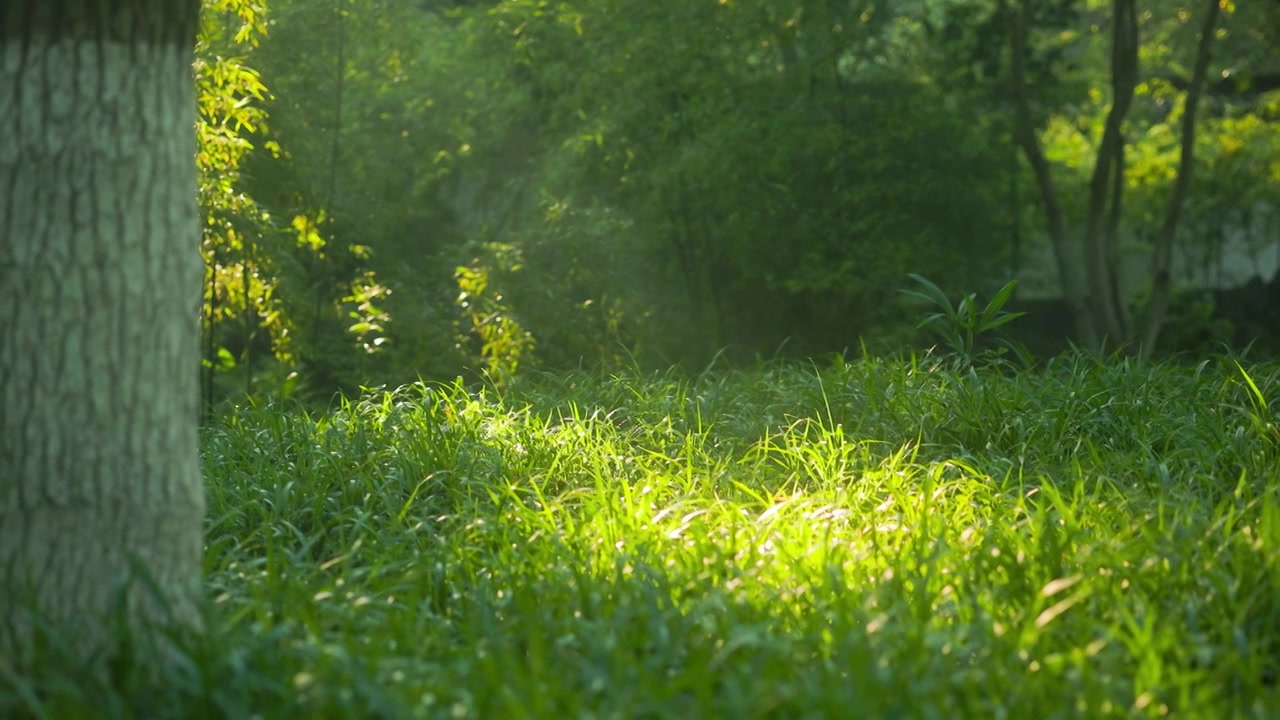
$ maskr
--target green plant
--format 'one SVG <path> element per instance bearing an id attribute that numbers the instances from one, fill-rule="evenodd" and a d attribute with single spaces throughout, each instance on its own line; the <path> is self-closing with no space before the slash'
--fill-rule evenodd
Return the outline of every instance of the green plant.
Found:
<path id="1" fill-rule="evenodd" d="M 1246 389 L 1249 403 L 1248 408 L 1236 405 L 1249 420 L 1250 425 L 1262 445 L 1266 449 L 1268 457 L 1274 457 L 1277 451 L 1280 451 L 1280 427 L 1277 423 L 1277 418 L 1267 394 L 1258 384 L 1246 369 L 1236 360 L 1232 360 L 1240 376 L 1239 383 Z"/>
<path id="2" fill-rule="evenodd" d="M 95 681 L 52 654 L 38 675 L 16 678 L 0 658 L 0 717 L 235 718 L 848 717 L 885 718 L 1276 718 L 1280 606 L 1274 580 L 1280 560 L 1279 462 L 1260 447 L 1241 409 L 1270 434 L 1278 366 L 1242 364 L 1223 356 L 1191 368 L 1172 363 L 1118 362 L 1067 352 L 1038 373 L 982 374 L 866 356 L 821 367 L 778 363 L 701 374 L 529 373 L 499 395 L 458 382 L 367 393 L 328 412 L 308 414 L 291 402 L 228 407 L 201 434 L 209 505 L 206 561 L 210 633 L 175 639 L 174 660 L 156 682 L 122 666 L 115 682 Z"/>
<path id="3" fill-rule="evenodd" d="M 908 275 L 922 287 L 918 290 L 902 289 L 902 293 L 925 300 L 938 309 L 927 315 L 916 325 L 916 329 L 927 329 L 948 345 L 952 352 L 965 363 L 970 364 L 983 357 L 999 357 L 1005 350 L 1012 351 L 1026 365 L 1030 364 L 1030 357 L 1021 345 L 1007 338 L 999 337 L 995 339 L 997 350 L 978 352 L 978 339 L 1027 313 L 1003 310 L 1004 306 L 1012 296 L 1017 286 L 1017 280 L 1008 281 L 984 306 L 979 306 L 976 293 L 967 293 L 954 306 L 945 292 L 927 278 L 913 273 Z"/>
<path id="4" fill-rule="evenodd" d="M 502 244 L 490 243 L 486 249 L 496 268 L 478 258 L 469 266 L 458 266 L 455 271 L 455 279 L 459 290 L 457 304 L 469 328 L 469 334 L 480 341 L 480 355 L 484 362 L 488 379 L 498 387 L 505 385 L 514 376 L 522 361 L 529 358 L 536 346 L 535 337 L 513 316 L 502 291 L 494 287 L 494 282 L 501 272 L 516 273 L 521 267 L 518 251 Z"/>

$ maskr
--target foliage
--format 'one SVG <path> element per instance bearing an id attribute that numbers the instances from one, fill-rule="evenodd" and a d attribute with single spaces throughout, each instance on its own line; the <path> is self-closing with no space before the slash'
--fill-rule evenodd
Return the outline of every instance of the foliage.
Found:
<path id="1" fill-rule="evenodd" d="M 1219 3 L 1189 11 L 1184 4 L 1159 2 L 1147 5 L 1137 22 L 1139 73 L 1109 88 L 1113 18 L 1105 3 L 1081 3 L 1082 20 L 1058 33 L 1059 42 L 1066 39 L 1072 63 L 1060 72 L 1084 82 L 1074 101 L 1063 105 L 1055 87 L 1045 97 L 1038 82 L 1022 83 L 1034 96 L 1035 126 L 1046 155 L 1070 191 L 1057 198 L 1065 218 L 1085 218 L 1061 223 L 1047 204 L 1043 209 L 1056 249 L 1064 289 L 1069 297 L 1086 290 L 1089 297 L 1073 300 L 1074 311 L 1088 321 L 1076 324 L 1085 344 L 1129 336 L 1145 351 L 1154 347 L 1171 296 L 1183 288 L 1167 283 L 1171 245 L 1192 262 L 1218 263 L 1228 234 L 1247 236 L 1251 245 L 1271 242 L 1239 218 L 1268 208 L 1280 198 L 1264 179 L 1280 157 L 1267 92 L 1250 90 L 1251 78 L 1274 78 L 1272 43 L 1264 28 L 1270 8 Z M 1136 281 L 1115 271 L 1133 257 L 1153 271 Z M 1201 111 L 1190 128 L 1182 128 L 1190 98 L 1203 96 Z M 1202 91 L 1190 92 L 1198 60 L 1205 59 L 1208 79 Z M 1123 135 L 1109 115 L 1119 102 L 1125 110 L 1131 87 L 1134 104 L 1124 114 Z M 1085 194 L 1086 173 L 1096 168 L 1115 162 L 1116 169 L 1094 177 Z M 1032 27 L 1030 54 L 1035 55 L 1044 39 Z M 1104 194 L 1106 175 L 1113 175 L 1119 187 Z M 1142 324 L 1129 323 L 1134 309 L 1143 311 Z M 1198 40 L 1203 28 L 1211 28 L 1202 47 Z M 1041 197 L 1053 195 L 1041 178 Z M 1180 178 L 1193 178 L 1189 186 L 1179 187 Z M 1097 300 L 1114 293 L 1118 298 Z"/>
<path id="2" fill-rule="evenodd" d="M 704 366 L 715 358 L 738 362 L 769 355 L 815 356 L 858 344 L 901 349 L 912 311 L 892 289 L 908 273 L 948 280 L 989 296 L 1005 278 L 1025 276 L 1044 236 L 1031 211 L 1038 192 L 1012 141 L 1007 20 L 995 2 L 961 0 L 939 4 L 706 2 L 601 0 L 386 3 L 379 0 L 273 0 L 270 38 L 253 51 L 254 64 L 273 91 L 270 137 L 279 150 L 246 156 L 242 188 L 279 218 L 310 217 L 325 246 L 322 259 L 285 243 L 276 267 L 263 272 L 282 321 L 301 377 L 319 391 L 453 376 L 496 363 L 492 338 L 459 341 L 458 267 L 485 273 L 488 288 L 501 287 L 504 323 L 518 318 L 519 374 L 539 369 Z M 1032 3 L 1025 73 L 1035 127 L 1057 174 L 1065 214 L 1082 218 L 1088 171 L 1109 104 L 1107 9 L 1101 2 Z M 1162 0 L 1140 19 L 1143 75 L 1124 132 L 1127 171 L 1118 261 L 1150 247 L 1150 227 L 1164 215 L 1177 157 L 1180 82 L 1194 58 L 1195 29 L 1173 3 Z M 1243 217 L 1274 196 L 1277 147 L 1273 96 L 1212 94 L 1198 128 L 1199 167 L 1179 241 L 1211 252 L 1223 218 Z M 1257 65 L 1268 47 L 1258 9 L 1240 7 L 1225 22 L 1213 71 Z M 504 271 L 491 255 L 498 246 L 521 258 L 519 272 Z M 379 288 L 366 316 L 349 317 L 364 304 L 352 282 Z M 462 317 L 468 338 L 477 323 Z"/>
<path id="3" fill-rule="evenodd" d="M 953 304 L 944 291 L 927 278 L 911 273 L 910 278 L 920 286 L 919 290 L 900 290 L 905 294 L 916 297 L 934 306 L 938 310 L 925 316 L 917 325 L 916 329 L 928 329 L 944 341 L 955 355 L 967 364 L 990 351 L 979 353 L 978 344 L 980 337 L 991 333 L 1027 313 L 1003 310 L 1004 306 L 1012 297 L 1017 285 L 1016 279 L 1007 283 L 980 309 L 978 305 L 976 292 L 965 294 L 957 304 Z M 1025 350 L 1016 343 L 1005 338 L 998 338 L 1000 350 L 1011 350 L 1026 364 L 1030 363 Z"/>
<path id="4" fill-rule="evenodd" d="M 271 223 L 270 215 L 241 190 L 241 164 L 254 147 L 247 136 L 263 130 L 267 115 L 262 105 L 268 94 L 257 72 L 247 65 L 247 58 L 266 33 L 265 6 L 252 0 L 217 0 L 205 4 L 196 50 L 195 75 L 198 110 L 197 133 L 200 207 L 204 221 L 201 252 L 206 269 L 202 313 L 205 319 L 205 372 L 213 371 L 215 355 L 222 370 L 231 371 L 255 343 L 263 345 L 281 361 L 287 363 L 292 359 L 289 318 L 281 311 L 274 274 L 272 249 L 260 247 L 258 241 Z M 236 352 L 215 341 L 218 330 L 229 326 L 241 328 Z M 278 146 L 270 143 L 268 150 L 278 152 Z M 260 329 L 267 337 L 259 343 Z"/>
<path id="5" fill-rule="evenodd" d="M 584 221 L 620 214 L 649 234 L 648 262 L 658 267 L 657 282 L 684 295 L 653 316 L 661 331 L 704 359 L 729 343 L 756 347 L 793 340 L 798 350 L 812 349 L 818 336 L 844 330 L 852 336 L 897 319 L 882 290 L 905 271 L 949 270 L 979 276 L 1002 256 L 1000 226 L 992 221 L 1004 163 L 965 103 L 943 96 L 933 78 L 913 66 L 891 71 L 857 65 L 885 48 L 880 41 L 892 35 L 903 53 L 924 39 L 895 31 L 889 21 L 860 21 L 856 13 L 830 21 L 867 25 L 856 32 L 821 30 L 817 24 L 791 37 L 787 18 L 752 5 L 653 3 L 624 24 L 606 22 L 616 11 L 612 2 L 581 2 L 552 11 L 536 3 L 506 2 L 493 10 L 495 31 L 505 37 L 517 26 L 522 42 L 517 62 L 558 123 L 541 128 L 556 141 L 542 162 L 552 171 L 538 179 L 571 206 L 602 207 L 606 213 L 577 216 Z M 827 67 L 817 58 L 846 55 L 848 62 Z M 817 4 L 805 4 L 805 13 L 826 12 Z M 637 304 L 624 302 L 626 315 L 635 315 Z M 722 30 L 709 36 L 700 29 L 710 25 Z"/>
<path id="6" fill-rule="evenodd" d="M 200 203 L 205 221 L 202 248 L 206 277 L 204 301 L 206 372 L 217 371 L 227 381 L 237 369 L 244 391 L 252 395 L 262 390 L 289 395 L 323 348 L 321 339 L 329 325 L 338 329 L 334 355 L 347 355 L 357 347 L 369 355 L 382 349 L 391 313 L 379 305 L 391 292 L 367 265 L 372 249 L 357 243 L 336 246 L 326 231 L 333 220 L 320 204 L 310 200 L 296 204 L 258 201 L 258 197 L 277 198 L 281 189 L 256 186 L 246 168 L 254 165 L 256 140 L 267 157 L 277 161 L 291 157 L 287 147 L 271 137 L 266 104 L 272 99 L 258 71 L 248 63 L 261 53 L 270 25 L 266 3 L 259 0 L 210 0 L 205 3 L 195 65 L 199 113 L 197 132 L 199 141 Z M 206 401 L 229 390 L 206 382 Z"/>
<path id="7" fill-rule="evenodd" d="M 176 660 L 158 684 L 132 675 L 121 662 L 114 684 L 81 677 L 54 656 L 42 676 L 0 679 L 0 715 L 71 717 L 836 717 L 1273 717 L 1280 618 L 1275 582 L 1280 534 L 1274 407 L 1280 367 L 1216 358 L 1194 366 L 1098 362 L 1075 353 L 1052 360 L 1039 373 L 982 376 L 904 361 L 863 360 L 821 368 L 779 364 L 702 377 L 571 374 L 515 381 L 502 398 L 449 383 L 370 393 L 329 413 L 309 415 L 289 406 L 241 407 L 205 429 L 203 441 L 211 510 L 207 560 L 213 633 L 179 640 Z"/>
<path id="8" fill-rule="evenodd" d="M 502 388 L 516 374 L 522 358 L 532 352 L 535 346 L 533 337 L 520 324 L 511 313 L 503 294 L 491 285 L 496 270 L 478 260 L 470 266 L 459 266 L 454 273 L 459 288 L 458 305 L 470 327 L 468 332 L 478 338 L 481 345 L 479 354 L 485 361 L 487 378 L 497 386 Z M 519 262 L 509 247 L 495 247 L 491 257 L 499 264 L 497 272 L 511 273 L 520 270 Z"/>
<path id="9" fill-rule="evenodd" d="M 894 52 L 926 47 L 924 36 L 896 30 L 878 18 L 852 35 L 797 34 L 802 61 L 774 69 L 788 19 L 763 8 L 665 2 L 628 15 L 628 24 L 613 23 L 615 3 L 598 0 L 553 5 L 512 0 L 427 13 L 411 5 L 280 0 L 272 37 L 258 57 L 266 77 L 286 102 L 273 107 L 273 133 L 290 152 L 279 160 L 255 159 L 255 187 L 303 200 L 316 198 L 377 253 L 372 265 L 395 292 L 385 307 L 396 318 L 427 315 L 392 332 L 385 368 L 394 379 L 424 356 L 419 347 L 455 348 L 432 365 L 436 377 L 485 361 L 449 335 L 446 269 L 470 265 L 492 242 L 520 250 L 524 269 L 503 279 L 503 294 L 539 347 L 522 361 L 523 367 L 701 364 L 730 344 L 740 356 L 785 344 L 794 352 L 825 350 L 830 335 L 845 332 L 844 342 L 901 318 L 884 287 L 905 271 L 947 270 L 977 276 L 1000 259 L 1008 223 L 1000 218 L 1005 162 L 968 102 L 953 102 L 923 66 L 902 77 L 881 69 L 827 71 L 817 59 L 833 52 L 867 57 L 882 51 L 877 32 L 903 46 Z M 337 64 L 308 62 L 308 51 L 318 40 L 333 49 Z M 712 22 L 724 33 L 701 33 Z"/>

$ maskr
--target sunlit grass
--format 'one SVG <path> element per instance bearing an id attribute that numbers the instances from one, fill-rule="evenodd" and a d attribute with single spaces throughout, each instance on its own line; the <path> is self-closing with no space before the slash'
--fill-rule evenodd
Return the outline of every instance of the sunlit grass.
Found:
<path id="1" fill-rule="evenodd" d="M 207 569 L 215 633 L 186 643 L 191 662 L 173 673 L 165 705 L 87 684 L 50 691 L 64 709 L 149 707 L 148 716 L 549 718 L 576 717 L 870 718 L 1271 717 L 1280 658 L 1279 506 L 1280 440 L 1275 424 L 1280 370 L 1219 358 L 1196 367 L 1136 365 L 1069 356 L 1021 376 L 872 359 L 829 366 L 769 366 L 703 378 L 552 376 L 527 380 L 500 396 L 447 385 L 373 394 L 323 416 L 279 407 L 235 409 L 206 430 L 203 443 L 210 506 Z"/>

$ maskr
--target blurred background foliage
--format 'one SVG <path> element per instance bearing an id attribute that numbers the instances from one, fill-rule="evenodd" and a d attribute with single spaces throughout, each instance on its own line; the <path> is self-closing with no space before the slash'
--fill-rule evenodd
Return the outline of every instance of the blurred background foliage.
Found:
<path id="1" fill-rule="evenodd" d="M 990 295 L 1046 257 L 1042 197 L 1013 139 L 1009 11 L 994 0 L 258 0 L 207 0 L 199 50 L 201 204 L 206 218 L 205 390 L 208 401 L 266 393 L 327 397 L 338 391 L 460 375 L 501 385 L 522 372 L 580 367 L 644 369 L 830 353 L 861 347 L 889 351 L 923 342 L 912 321 L 921 312 L 901 290 L 910 272 L 933 279 L 946 293 Z M 1197 170 L 1179 238 L 1213 253 L 1225 226 L 1243 226 L 1280 204 L 1280 92 L 1273 3 L 1224 4 L 1196 138 Z M 1030 6 L 1025 68 L 1038 131 L 1068 214 L 1081 214 L 1110 93 L 1110 2 L 1053 0 Z M 1178 169 L 1180 107 L 1194 58 L 1202 3 L 1154 0 L 1140 8 L 1140 81 L 1125 131 L 1127 178 L 1124 224 L 1136 244 L 1159 223 Z M 1241 338 L 1239 326 L 1192 289 L 1170 317 L 1167 350 Z M 1032 314 L 1009 327 L 1070 337 Z M 1259 242 L 1278 242 L 1275 224 Z M 1250 338 L 1269 339 L 1264 322 Z"/>

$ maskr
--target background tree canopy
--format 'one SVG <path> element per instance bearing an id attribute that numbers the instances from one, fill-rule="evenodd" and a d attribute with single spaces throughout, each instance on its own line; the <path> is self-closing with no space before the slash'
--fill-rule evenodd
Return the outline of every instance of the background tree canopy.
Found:
<path id="1" fill-rule="evenodd" d="M 909 272 L 933 278 L 947 293 L 989 296 L 1014 277 L 1031 318 L 1008 326 L 1034 346 L 1051 348 L 1081 337 L 1079 319 L 1109 296 L 1122 317 L 1142 317 L 1160 290 L 1151 250 L 1171 242 L 1169 316 L 1161 318 L 1160 350 L 1192 349 L 1203 342 L 1274 342 L 1275 274 L 1280 202 L 1280 56 L 1271 40 L 1279 15 L 1273 4 L 1155 2 L 942 0 L 916 2 L 800 0 L 503 1 L 221 0 L 208 3 L 200 51 L 202 200 L 206 213 L 206 392 L 212 400 L 233 392 L 315 392 L 481 373 L 496 383 L 533 368 L 706 366 L 711 361 L 913 346 L 918 309 L 901 289 Z M 1249 279 L 1222 273 L 1241 252 L 1257 267 L 1244 300 L 1228 292 Z M 1174 222 L 1167 223 L 1175 184 L 1193 166 Z M 1076 327 L 1052 321 L 1069 308 Z"/>

